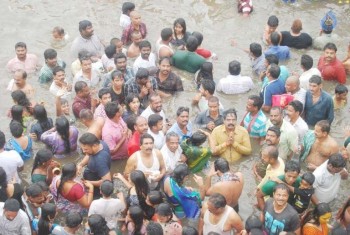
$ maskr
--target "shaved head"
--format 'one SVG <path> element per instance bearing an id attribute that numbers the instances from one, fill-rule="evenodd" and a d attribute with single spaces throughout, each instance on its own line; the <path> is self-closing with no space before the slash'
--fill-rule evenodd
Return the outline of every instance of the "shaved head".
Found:
<path id="1" fill-rule="evenodd" d="M 287 82 L 289 82 L 295 84 L 300 85 L 300 81 L 298 77 L 293 75 L 289 77 L 288 77 L 286 81 Z"/>

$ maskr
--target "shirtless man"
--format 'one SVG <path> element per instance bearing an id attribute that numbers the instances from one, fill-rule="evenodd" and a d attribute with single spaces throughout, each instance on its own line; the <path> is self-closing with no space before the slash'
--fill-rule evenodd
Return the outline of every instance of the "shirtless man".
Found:
<path id="1" fill-rule="evenodd" d="M 127 57 L 130 58 L 135 58 L 139 56 L 140 54 L 140 52 L 139 43 L 143 40 L 142 37 L 141 33 L 138 31 L 133 31 L 131 35 L 131 38 L 132 42 L 129 47 L 127 51 Z"/>
<path id="2" fill-rule="evenodd" d="M 7 90 L 11 91 L 12 92 L 16 90 L 22 90 L 30 100 L 31 99 L 34 97 L 34 89 L 27 81 L 27 74 L 25 70 L 19 69 L 20 70 L 16 70 L 14 74 L 14 77 L 10 82 L 7 88 Z"/>
<path id="3" fill-rule="evenodd" d="M 87 109 L 84 109 L 80 111 L 79 118 L 80 118 L 82 123 L 88 128 L 87 132 L 94 134 L 100 141 L 102 138 L 102 129 L 104 125 L 105 120 L 101 117 L 94 119 L 94 116 L 91 110 Z"/>
<path id="4" fill-rule="evenodd" d="M 339 147 L 336 141 L 329 134 L 330 130 L 330 126 L 329 122 L 325 120 L 321 120 L 316 123 L 314 132 L 316 139 L 311 148 L 310 152 L 304 161 L 308 164 L 307 165 L 308 170 L 313 171 L 319 166 L 327 160 L 331 155 L 339 152 Z"/>
<path id="5" fill-rule="evenodd" d="M 174 54 L 174 50 L 171 48 L 170 43 L 170 42 L 173 38 L 173 32 L 171 28 L 163 28 L 161 32 L 161 38 L 156 44 L 156 51 L 157 57 L 158 59 L 164 57 L 170 57 Z"/>

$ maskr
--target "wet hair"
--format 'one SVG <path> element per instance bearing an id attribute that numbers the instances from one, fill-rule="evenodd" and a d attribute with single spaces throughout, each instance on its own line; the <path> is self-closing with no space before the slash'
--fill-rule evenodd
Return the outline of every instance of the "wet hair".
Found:
<path id="1" fill-rule="evenodd" d="M 58 58 L 57 57 L 57 51 L 53 49 L 49 48 L 50 49 L 46 49 L 44 52 L 44 58 L 45 60 L 50 59 Z"/>
<path id="2" fill-rule="evenodd" d="M 267 151 L 267 153 L 268 157 L 273 159 L 276 160 L 277 160 L 279 155 L 279 151 L 277 147 L 275 146 L 268 146 L 266 147 L 265 147 L 263 151 Z"/>
<path id="3" fill-rule="evenodd" d="M 252 100 L 253 102 L 253 106 L 258 108 L 258 110 L 260 110 L 263 104 L 263 100 L 260 96 L 256 95 L 250 95 L 248 98 L 248 100 Z"/>
<path id="4" fill-rule="evenodd" d="M 274 54 L 269 54 L 265 56 L 265 60 L 266 60 L 268 65 L 273 64 L 279 65 L 277 64 L 279 64 L 279 60 L 277 56 Z"/>
<path id="5" fill-rule="evenodd" d="M 85 58 L 90 58 L 91 56 L 90 52 L 89 52 L 86 50 L 83 49 L 79 51 L 78 54 L 78 58 L 80 61 L 84 59 Z"/>
<path id="6" fill-rule="evenodd" d="M 105 112 L 108 118 L 110 119 L 114 118 L 116 114 L 120 111 L 120 104 L 119 106 L 118 102 L 114 101 L 112 102 L 108 102 L 105 106 Z"/>
<path id="7" fill-rule="evenodd" d="M 13 105 L 11 108 L 11 116 L 12 118 L 11 123 L 12 121 L 16 121 L 20 123 L 21 123 L 22 127 L 26 128 L 25 127 L 23 121 L 23 110 L 24 112 L 23 106 L 19 105 Z"/>
<path id="8" fill-rule="evenodd" d="M 48 162 L 48 161 L 52 160 L 53 156 L 53 155 L 52 151 L 46 148 L 41 148 L 43 149 L 39 149 L 35 156 L 32 169 L 31 174 L 33 174 L 34 170 L 38 168 L 38 167 L 44 163 Z"/>
<path id="9" fill-rule="evenodd" d="M 70 180 L 74 179 L 76 177 L 77 169 L 76 163 L 72 162 L 70 163 L 66 163 L 68 164 L 63 165 L 62 169 L 61 173 L 62 172 L 60 180 L 60 183 L 57 189 L 57 199 L 63 188 L 64 184 L 65 183 Z"/>
<path id="10" fill-rule="evenodd" d="M 299 112 L 299 116 L 303 111 L 303 104 L 298 100 L 294 100 L 292 101 L 288 104 L 288 105 L 292 107 L 294 107 L 292 108 L 296 111 L 294 112 Z"/>
<path id="11" fill-rule="evenodd" d="M 237 119 L 237 111 L 233 108 L 229 109 L 228 109 L 223 112 L 223 116 L 224 120 L 226 119 L 228 115 L 232 115 L 233 114 Z"/>
<path id="12" fill-rule="evenodd" d="M 116 53 L 114 56 L 114 63 L 117 64 L 118 59 L 123 59 L 127 60 L 127 58 L 125 54 L 123 53 Z"/>
<path id="13" fill-rule="evenodd" d="M 37 119 L 38 122 L 42 130 L 41 134 L 42 133 L 52 128 L 53 127 L 52 123 L 52 119 L 51 121 L 47 116 L 47 113 L 45 107 L 42 105 L 38 105 L 38 104 L 34 106 L 33 113 L 34 118 Z M 40 139 L 40 136 L 38 136 L 38 139 Z"/>
<path id="14" fill-rule="evenodd" d="M 168 61 L 169 64 L 172 65 L 172 61 L 170 57 L 165 57 L 167 56 L 159 58 L 159 65 L 164 61 Z M 152 94 L 154 94 L 153 92 Z"/>
<path id="15" fill-rule="evenodd" d="M 49 192 L 50 190 L 50 189 L 46 182 L 42 181 L 37 182 L 35 183 L 40 186 L 43 192 Z"/>
<path id="16" fill-rule="evenodd" d="M 25 190 L 25 194 L 29 197 L 35 197 L 33 198 L 40 196 L 41 196 L 41 195 L 43 191 L 41 187 L 39 185 L 35 184 L 30 184 Z"/>
<path id="17" fill-rule="evenodd" d="M 187 165 L 182 163 L 176 166 L 173 172 L 172 178 L 176 181 L 176 183 L 180 186 L 182 185 L 185 177 L 190 174 L 190 172 Z"/>
<path id="18" fill-rule="evenodd" d="M 215 171 L 220 171 L 221 173 L 225 173 L 230 171 L 230 168 L 229 163 L 226 159 L 222 158 L 219 158 L 214 161 L 214 167 Z"/>
<path id="19" fill-rule="evenodd" d="M 277 17 L 278 16 L 272 15 L 268 18 L 267 24 L 268 26 L 273 27 L 277 27 L 279 25 L 279 21 Z"/>
<path id="20" fill-rule="evenodd" d="M 110 41 L 111 46 L 112 44 L 115 45 L 121 41 L 120 38 L 112 38 Z"/>
<path id="21" fill-rule="evenodd" d="M 131 110 L 130 107 L 130 103 L 133 102 L 133 101 L 135 98 L 139 100 L 140 103 L 140 99 L 138 95 L 134 93 L 131 93 L 127 95 L 125 99 L 126 108 L 129 112 Z"/>
<path id="22" fill-rule="evenodd" d="M 280 127 L 279 129 L 277 126 L 272 126 L 268 128 L 267 131 L 267 132 L 270 131 L 275 133 L 278 138 L 280 137 L 281 133 Z"/>
<path id="23" fill-rule="evenodd" d="M 182 229 L 182 235 L 198 235 L 198 232 L 196 228 L 189 226 L 184 226 Z"/>
<path id="24" fill-rule="evenodd" d="M 79 138 L 79 142 L 84 145 L 88 145 L 91 146 L 96 145 L 100 143 L 100 141 L 94 134 L 90 133 L 85 133 Z"/>
<path id="25" fill-rule="evenodd" d="M 104 180 L 101 185 L 100 188 L 101 191 L 104 196 L 109 197 L 113 194 L 114 190 L 114 185 L 112 181 L 110 180 Z"/>
<path id="26" fill-rule="evenodd" d="M 285 164 L 285 168 L 284 171 L 285 173 L 290 172 L 297 172 L 299 174 L 301 170 L 299 163 L 295 161 L 291 160 L 289 162 L 288 160 Z"/>
<path id="27" fill-rule="evenodd" d="M 129 11 L 133 11 L 135 8 L 135 4 L 131 2 L 124 2 L 122 5 L 122 13 L 127 15 Z"/>
<path id="28" fill-rule="evenodd" d="M 93 120 L 94 118 L 92 111 L 89 109 L 82 109 L 79 114 L 79 118 L 81 119 L 88 120 Z"/>
<path id="29" fill-rule="evenodd" d="M 197 31 L 193 31 L 195 32 L 192 32 L 192 36 L 196 37 L 196 38 L 198 42 L 198 46 L 200 46 L 202 44 L 203 38 L 203 34 Z"/>
<path id="30" fill-rule="evenodd" d="M 150 191 L 147 195 L 148 198 L 150 203 L 153 205 L 158 205 L 164 201 L 163 198 L 163 196 L 161 192 L 156 190 L 151 190 L 153 191 Z"/>
<path id="31" fill-rule="evenodd" d="M 18 69 L 14 72 L 17 73 L 21 73 L 22 76 L 20 77 L 24 80 L 26 80 L 27 76 L 27 72 L 25 70 L 21 69 Z"/>
<path id="32" fill-rule="evenodd" d="M 3 207 L 4 210 L 12 212 L 18 212 L 20 209 L 20 204 L 17 200 L 13 198 L 10 198 L 6 200 Z"/>
<path id="33" fill-rule="evenodd" d="M 61 72 L 61 71 L 65 73 L 65 70 L 60 66 L 55 66 L 52 71 L 54 76 L 59 72 Z"/>
<path id="34" fill-rule="evenodd" d="M 10 128 L 10 131 L 13 137 L 18 138 L 22 136 L 24 130 L 22 124 L 20 122 L 16 121 L 11 121 L 10 126 L 9 124 Z"/>
<path id="35" fill-rule="evenodd" d="M 260 57 L 262 54 L 262 48 L 260 44 L 258 43 L 251 43 L 250 46 L 250 52 L 256 57 Z"/>
<path id="36" fill-rule="evenodd" d="M 303 219 L 301 223 L 302 226 L 301 227 L 305 225 L 306 223 L 311 222 L 311 223 L 316 225 L 319 226 L 320 224 L 319 218 L 323 215 L 328 214 L 326 213 L 331 213 L 331 209 L 329 205 L 326 203 L 320 202 L 322 203 L 317 204 L 315 208 L 312 210 L 307 212 Z"/>
<path id="37" fill-rule="evenodd" d="M 161 38 L 163 41 L 167 41 L 173 34 L 173 32 L 171 28 L 163 28 L 161 31 Z"/>
<path id="38" fill-rule="evenodd" d="M 177 24 L 181 25 L 182 29 L 183 28 L 182 32 L 185 36 L 186 32 L 186 23 L 184 19 L 183 18 L 179 18 L 175 20 L 173 26 L 174 32 L 174 36 L 176 40 L 178 39 L 176 34 L 175 27 Z"/>
<path id="39" fill-rule="evenodd" d="M 315 178 L 314 174 L 313 174 L 310 172 L 305 172 L 301 177 L 301 179 L 308 183 L 308 184 L 312 186 L 315 180 Z"/>
<path id="40" fill-rule="evenodd" d="M 140 138 L 140 145 L 142 145 L 145 139 L 151 139 L 154 144 L 154 140 L 153 136 L 147 133 L 145 133 L 141 135 Z"/>
<path id="41" fill-rule="evenodd" d="M 76 93 L 77 93 L 81 92 L 84 88 L 88 86 L 86 82 L 84 81 L 77 81 L 74 86 L 74 89 Z"/>
<path id="42" fill-rule="evenodd" d="M 4 169 L 0 165 L 0 201 L 2 202 L 8 199 L 7 192 L 7 186 L 8 184 L 7 179 L 7 175 Z"/>
<path id="43" fill-rule="evenodd" d="M 327 43 L 324 47 L 324 50 L 328 49 L 331 50 L 335 50 L 333 51 L 337 52 L 337 48 L 335 44 L 331 42 Z"/>
<path id="44" fill-rule="evenodd" d="M 110 230 L 109 229 L 106 222 L 105 218 L 98 214 L 93 214 L 89 216 L 87 220 L 92 234 L 104 235 L 108 235 Z"/>
<path id="45" fill-rule="evenodd" d="M 17 42 L 15 45 L 15 49 L 17 49 L 19 47 L 27 49 L 26 43 L 22 42 Z"/>
<path id="46" fill-rule="evenodd" d="M 270 36 L 271 41 L 272 45 L 277 46 L 279 44 L 281 36 L 280 35 L 278 32 L 273 32 Z"/>
<path id="47" fill-rule="evenodd" d="M 288 186 L 283 183 L 278 183 L 280 184 L 276 184 L 273 189 L 273 193 L 274 193 L 279 189 L 287 191 L 288 195 L 290 194 L 290 190 L 289 190 Z"/>
<path id="48" fill-rule="evenodd" d="M 80 213 L 76 212 L 69 212 L 65 217 L 65 223 L 68 228 L 75 228 L 80 225 L 81 225 L 81 224 L 83 220 L 83 218 Z"/>
<path id="49" fill-rule="evenodd" d="M 215 103 L 219 105 L 220 101 L 219 103 L 219 98 L 215 96 L 212 96 L 208 98 L 208 103 Z"/>
<path id="50" fill-rule="evenodd" d="M 169 131 L 171 132 L 167 132 L 165 138 L 166 136 L 166 142 L 170 141 L 171 136 L 172 137 L 175 137 L 179 139 L 180 138 L 178 134 L 173 131 Z"/>
<path id="51" fill-rule="evenodd" d="M 214 81 L 209 79 L 204 79 L 201 81 L 201 85 L 203 89 L 203 90 L 208 91 L 209 94 L 212 95 L 213 95 L 215 91 L 215 87 L 216 85 Z"/>
<path id="52" fill-rule="evenodd" d="M 216 209 L 220 208 L 224 208 L 225 207 L 227 203 L 226 199 L 222 194 L 218 193 L 215 193 L 213 194 L 209 197 L 208 202 L 212 203 L 213 205 Z"/>
<path id="53" fill-rule="evenodd" d="M 240 62 L 239 62 L 235 60 L 231 61 L 229 64 L 229 68 L 228 70 L 231 75 L 239 75 L 241 71 L 241 66 Z"/>
<path id="54" fill-rule="evenodd" d="M 335 153 L 333 154 L 329 157 L 328 164 L 335 168 L 342 168 L 346 167 L 346 162 L 345 160 L 340 153 Z"/>
<path id="55" fill-rule="evenodd" d="M 67 153 L 71 152 L 71 148 L 69 136 L 70 134 L 70 125 L 68 119 L 63 115 L 57 118 L 56 119 L 55 124 L 56 130 L 59 135 L 63 140 L 64 141 L 65 153 Z"/>
<path id="56" fill-rule="evenodd" d="M 3 149 L 6 142 L 6 138 L 4 133 L 0 130 L 0 149 Z"/>
<path id="57" fill-rule="evenodd" d="M 348 89 L 345 85 L 341 84 L 337 84 L 337 86 L 335 88 L 335 94 L 341 94 L 348 93 Z"/>
<path id="58" fill-rule="evenodd" d="M 151 43 L 149 41 L 145 40 L 141 41 L 139 44 L 139 48 L 140 50 L 145 47 L 145 48 L 149 47 L 147 48 L 151 48 Z"/>
<path id="59" fill-rule="evenodd" d="M 159 123 L 157 122 L 163 121 L 163 117 L 158 114 L 151 114 L 148 119 L 148 124 L 149 128 L 156 126 Z"/>
<path id="60" fill-rule="evenodd" d="M 52 32 L 54 32 L 52 33 L 56 32 L 60 35 L 64 35 L 65 33 L 64 29 L 62 27 L 58 26 L 54 27 Z"/>
<path id="61" fill-rule="evenodd" d="M 280 67 L 276 64 L 270 64 L 269 71 L 269 73 L 274 80 L 278 79 L 279 75 L 280 77 L 280 71 L 281 73 Z"/>
<path id="62" fill-rule="evenodd" d="M 207 140 L 207 136 L 203 133 L 199 131 L 197 131 L 187 140 L 191 145 L 199 147 L 200 146 Z"/>
<path id="63" fill-rule="evenodd" d="M 297 34 L 300 33 L 301 29 L 302 31 L 302 23 L 300 19 L 295 19 L 297 20 L 294 20 L 292 25 L 291 28 L 292 32 Z"/>
<path id="64" fill-rule="evenodd" d="M 301 65 L 306 71 L 312 68 L 313 64 L 313 58 L 310 56 L 306 54 L 305 54 L 301 56 Z"/>
<path id="65" fill-rule="evenodd" d="M 40 218 L 38 222 L 38 235 L 45 235 L 50 234 L 50 226 L 51 220 L 53 220 L 56 214 L 56 208 L 55 204 L 49 203 L 45 203 L 41 208 L 41 214 Z"/>
<path id="66" fill-rule="evenodd" d="M 102 99 L 103 96 L 107 94 L 110 94 L 111 92 L 109 88 L 103 88 L 99 90 L 98 95 L 99 99 Z"/>
<path id="67" fill-rule="evenodd" d="M 182 106 L 178 108 L 176 114 L 177 118 L 178 117 L 184 112 L 190 113 L 189 112 L 189 108 L 188 107 L 184 107 Z"/>
<path id="68" fill-rule="evenodd" d="M 248 234 L 249 234 L 249 232 L 253 229 L 261 229 L 263 228 L 263 224 L 259 218 L 259 217 L 255 215 L 252 215 L 248 217 L 245 223 L 245 228 Z"/>
<path id="69" fill-rule="evenodd" d="M 105 48 L 105 53 L 108 59 L 112 59 L 116 52 L 116 46 L 113 44 L 109 45 Z"/>
<path id="70" fill-rule="evenodd" d="M 312 75 L 310 79 L 309 78 L 309 83 L 318 84 L 316 85 L 321 85 L 322 83 L 322 78 L 320 76 L 316 75 Z"/>
<path id="71" fill-rule="evenodd" d="M 113 81 L 115 78 L 122 78 L 122 74 L 119 70 L 115 70 L 111 73 L 111 77 Z"/>
<path id="72" fill-rule="evenodd" d="M 328 120 L 321 120 L 317 122 L 316 125 L 320 127 L 322 132 L 327 132 L 328 135 L 330 132 L 330 124 Z"/>
<path id="73" fill-rule="evenodd" d="M 147 179 L 143 172 L 139 170 L 133 170 L 130 174 L 130 181 L 134 184 L 136 193 L 140 204 L 145 204 L 145 202 L 147 195 L 150 191 Z"/>
<path id="74" fill-rule="evenodd" d="M 156 213 L 161 216 L 170 216 L 170 217 L 167 222 L 171 221 L 173 217 L 173 212 L 171 206 L 167 203 L 162 203 L 158 205 L 156 209 Z"/>
<path id="75" fill-rule="evenodd" d="M 92 26 L 92 23 L 88 20 L 83 20 L 79 22 L 79 32 L 83 32 L 81 31 L 86 30 L 87 27 Z"/>
<path id="76" fill-rule="evenodd" d="M 134 231 L 131 233 L 134 235 L 141 235 L 141 231 L 143 224 L 143 218 L 144 216 L 142 208 L 139 206 L 131 206 L 129 209 L 129 214 L 131 219 L 135 226 Z"/>
<path id="77" fill-rule="evenodd" d="M 24 107 L 29 111 L 31 110 L 31 103 L 24 92 L 21 90 L 16 90 L 11 93 L 11 95 L 12 99 L 19 105 L 23 106 Z"/>
<path id="78" fill-rule="evenodd" d="M 186 47 L 188 51 L 192 52 L 196 51 L 199 45 L 197 38 L 193 36 L 189 36 L 186 42 Z"/>
<path id="79" fill-rule="evenodd" d="M 147 224 L 146 229 L 146 234 L 149 235 L 164 235 L 162 226 L 158 223 L 151 221 Z"/>
<path id="80" fill-rule="evenodd" d="M 213 66 L 212 62 L 204 62 L 201 66 L 198 74 L 196 83 L 199 85 L 200 85 L 202 80 L 206 79 L 213 80 Z"/>
<path id="81" fill-rule="evenodd" d="M 149 76 L 149 71 L 145 68 L 139 68 L 135 76 L 136 80 L 140 80 L 144 78 L 148 78 Z"/>

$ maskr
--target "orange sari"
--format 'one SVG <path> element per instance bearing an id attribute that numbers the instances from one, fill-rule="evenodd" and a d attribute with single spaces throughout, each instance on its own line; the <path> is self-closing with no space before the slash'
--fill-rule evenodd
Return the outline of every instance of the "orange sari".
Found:
<path id="1" fill-rule="evenodd" d="M 302 235 L 328 235 L 328 233 L 329 229 L 327 224 L 321 224 L 321 226 L 322 230 L 321 230 L 315 225 L 308 223 L 303 227 L 302 231 Z"/>

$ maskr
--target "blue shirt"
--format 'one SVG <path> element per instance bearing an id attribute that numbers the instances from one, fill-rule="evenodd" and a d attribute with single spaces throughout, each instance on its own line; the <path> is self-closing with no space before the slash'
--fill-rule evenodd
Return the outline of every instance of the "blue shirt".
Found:
<path id="1" fill-rule="evenodd" d="M 253 121 L 253 117 L 250 112 L 249 114 L 248 112 L 243 121 L 244 127 L 244 128 L 248 130 L 249 133 L 250 137 L 254 137 L 257 138 L 266 136 L 266 125 L 267 119 L 265 115 L 262 111 L 263 110 L 258 110 L 260 111 L 256 114 L 257 116 L 255 120 L 251 125 L 250 122 Z M 250 124 L 250 131 L 248 129 Z"/>
<path id="2" fill-rule="evenodd" d="M 328 120 L 330 124 L 331 124 L 334 118 L 334 106 L 332 97 L 327 93 L 322 90 L 321 96 L 320 97 L 318 101 L 314 104 L 313 105 L 312 99 L 312 95 L 310 91 L 307 91 L 306 95 L 305 104 L 305 120 L 307 124 L 311 126 L 315 126 L 316 123 L 321 120 Z"/>
<path id="3" fill-rule="evenodd" d="M 91 155 L 90 154 L 88 163 L 83 175 L 84 179 L 93 181 L 95 180 L 99 180 L 109 172 L 110 172 L 111 162 L 110 152 L 109 148 L 105 142 L 101 141 L 100 142 L 103 147 L 100 151 L 93 155 Z"/>
<path id="4" fill-rule="evenodd" d="M 285 85 L 285 83 L 286 81 L 289 76 L 290 75 L 288 70 L 286 66 L 282 65 L 283 66 L 279 66 L 280 70 L 280 74 L 278 78 L 278 79 L 282 80 Z M 262 87 L 262 88 L 266 86 L 268 83 L 268 79 L 266 75 L 263 80 Z"/>
<path id="5" fill-rule="evenodd" d="M 191 137 L 193 133 L 192 132 L 193 128 L 192 127 L 192 123 L 190 122 L 189 121 L 186 127 L 187 128 L 187 132 L 185 135 L 179 127 L 177 122 L 173 124 L 171 128 L 167 131 L 167 133 L 171 132 L 175 132 L 179 137 L 179 143 L 180 143 L 185 139 Z"/>
<path id="6" fill-rule="evenodd" d="M 265 56 L 269 54 L 273 54 L 277 56 L 279 60 L 280 61 L 281 61 L 285 60 L 290 59 L 290 51 L 289 47 L 285 46 L 270 46 L 266 52 L 265 51 Z"/>
<path id="7" fill-rule="evenodd" d="M 268 106 L 272 106 L 272 97 L 273 95 L 277 95 L 284 94 L 285 92 L 285 87 L 283 81 L 282 82 L 279 78 L 268 83 L 263 89 L 263 90 L 260 95 L 263 99 L 264 102 L 263 105 Z"/>
<path id="8" fill-rule="evenodd" d="M 254 60 L 252 58 L 251 62 L 251 66 L 253 70 L 253 71 L 258 77 L 261 73 L 262 72 L 266 70 L 265 61 L 265 56 L 263 53 L 262 55 Z"/>

